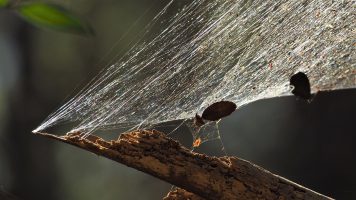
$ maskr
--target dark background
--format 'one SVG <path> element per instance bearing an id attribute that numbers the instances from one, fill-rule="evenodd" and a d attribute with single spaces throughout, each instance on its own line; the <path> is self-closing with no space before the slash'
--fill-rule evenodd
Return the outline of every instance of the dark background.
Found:
<path id="1" fill-rule="evenodd" d="M 104 200 L 119 199 L 160 199 L 169 191 L 170 185 L 153 177 L 68 145 L 30 134 L 47 116 L 58 107 L 83 84 L 87 82 L 101 69 L 123 54 L 129 48 L 131 43 L 167 1 L 139 0 L 113 0 L 101 1 L 79 0 L 77 1 L 60 1 L 60 4 L 87 18 L 95 29 L 96 35 L 91 37 L 54 32 L 35 28 L 25 23 L 10 11 L 0 10 L 0 190 L 9 192 L 23 199 L 100 199 Z M 238 156 L 253 162 L 273 172 L 324 194 L 340 199 L 356 199 L 356 159 L 355 153 L 356 91 L 350 89 L 318 94 L 310 104 L 291 96 L 257 101 L 241 108 L 220 123 L 220 130 L 225 148 L 228 154 Z M 202 145 L 198 151 L 213 155 L 222 155 L 220 141 L 210 141 Z M 188 140 L 183 143 L 191 143 L 189 133 L 185 131 Z M 184 1 L 180 1 L 174 5 L 178 8 Z"/>

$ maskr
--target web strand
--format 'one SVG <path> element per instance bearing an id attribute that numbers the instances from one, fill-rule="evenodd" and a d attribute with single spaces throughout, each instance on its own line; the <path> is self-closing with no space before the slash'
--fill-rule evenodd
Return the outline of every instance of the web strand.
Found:
<path id="1" fill-rule="evenodd" d="M 195 114 L 199 114 L 212 103 L 223 100 L 234 102 L 239 107 L 256 100 L 286 95 L 290 95 L 289 77 L 300 70 L 309 76 L 313 92 L 356 87 L 356 82 L 354 40 L 355 24 L 351 13 L 355 13 L 354 1 L 323 1 L 313 0 L 306 2 L 296 0 L 290 1 L 262 1 L 192 0 L 173 16 L 168 15 L 167 10 L 178 0 L 171 0 L 143 31 L 139 38 L 121 59 L 114 58 L 114 64 L 105 68 L 76 95 L 47 118 L 34 132 L 40 132 L 63 124 L 74 123 L 69 131 L 80 131 L 88 135 L 104 130 L 113 131 L 124 128 L 130 130 L 147 128 L 167 122 L 181 120 L 190 127 Z M 169 19 L 168 25 L 152 39 L 146 41 L 144 35 L 150 33 L 147 29 L 153 24 L 159 23 L 164 19 Z M 201 129 L 195 139 L 199 136 L 202 142 L 222 137 L 216 126 L 217 131 L 210 132 L 208 126 Z M 334 7 L 340 8 L 335 11 Z"/>

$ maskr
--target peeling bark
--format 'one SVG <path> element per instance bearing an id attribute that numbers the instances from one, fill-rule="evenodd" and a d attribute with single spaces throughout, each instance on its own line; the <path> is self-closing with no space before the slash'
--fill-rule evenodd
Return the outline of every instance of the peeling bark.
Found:
<path id="1" fill-rule="evenodd" d="M 245 160 L 235 157 L 212 157 L 202 154 L 192 152 L 173 139 L 169 138 L 163 133 L 156 131 L 141 130 L 119 135 L 119 140 L 106 141 L 99 137 L 95 136 L 90 136 L 83 138 L 79 132 L 69 134 L 65 136 L 59 136 L 43 133 L 37 133 L 43 136 L 58 140 L 78 147 L 144 172 L 181 188 L 169 194 L 165 199 L 280 199 L 332 199 L 281 177 L 273 174 L 262 168 Z"/>
<path id="2" fill-rule="evenodd" d="M 205 199 L 201 197 L 185 190 L 180 188 L 178 188 L 174 190 L 169 192 L 166 197 L 163 198 L 163 200 L 188 200 L 186 199 L 193 200 L 203 200 Z"/>

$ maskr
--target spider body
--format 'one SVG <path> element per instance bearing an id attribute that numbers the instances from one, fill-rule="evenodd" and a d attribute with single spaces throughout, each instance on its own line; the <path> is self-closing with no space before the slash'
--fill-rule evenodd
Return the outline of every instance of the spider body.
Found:
<path id="1" fill-rule="evenodd" d="M 211 121 L 216 121 L 220 119 L 229 115 L 236 110 L 236 106 L 237 107 L 235 103 L 228 101 L 220 101 L 212 104 L 205 109 L 202 114 L 202 119 L 208 120 Z"/>
<path id="2" fill-rule="evenodd" d="M 235 103 L 228 101 L 221 101 L 213 103 L 209 106 L 203 111 L 202 116 L 201 116 L 197 114 L 196 115 L 194 119 L 194 124 L 198 127 L 200 127 L 205 124 L 205 121 L 203 120 L 212 121 L 217 121 L 224 117 L 228 116 L 229 115 L 236 110 L 236 106 L 237 107 Z"/>

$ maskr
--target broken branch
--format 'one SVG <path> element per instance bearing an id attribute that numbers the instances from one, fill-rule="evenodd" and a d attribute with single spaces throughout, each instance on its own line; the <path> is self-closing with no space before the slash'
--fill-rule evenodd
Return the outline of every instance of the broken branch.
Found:
<path id="1" fill-rule="evenodd" d="M 59 136 L 43 133 L 39 133 L 40 135 L 61 141 L 78 147 L 144 172 L 181 188 L 175 193 L 170 194 L 191 196 L 197 199 L 295 199 L 314 199 L 325 200 L 330 198 L 320 194 L 272 173 L 260 167 L 245 160 L 235 157 L 211 157 L 206 155 L 193 152 L 183 146 L 178 142 L 157 131 L 140 130 L 128 133 L 121 134 L 118 140 L 106 141 L 99 137 L 90 135 L 84 138 L 80 132 L 70 134 L 63 136 Z"/>

